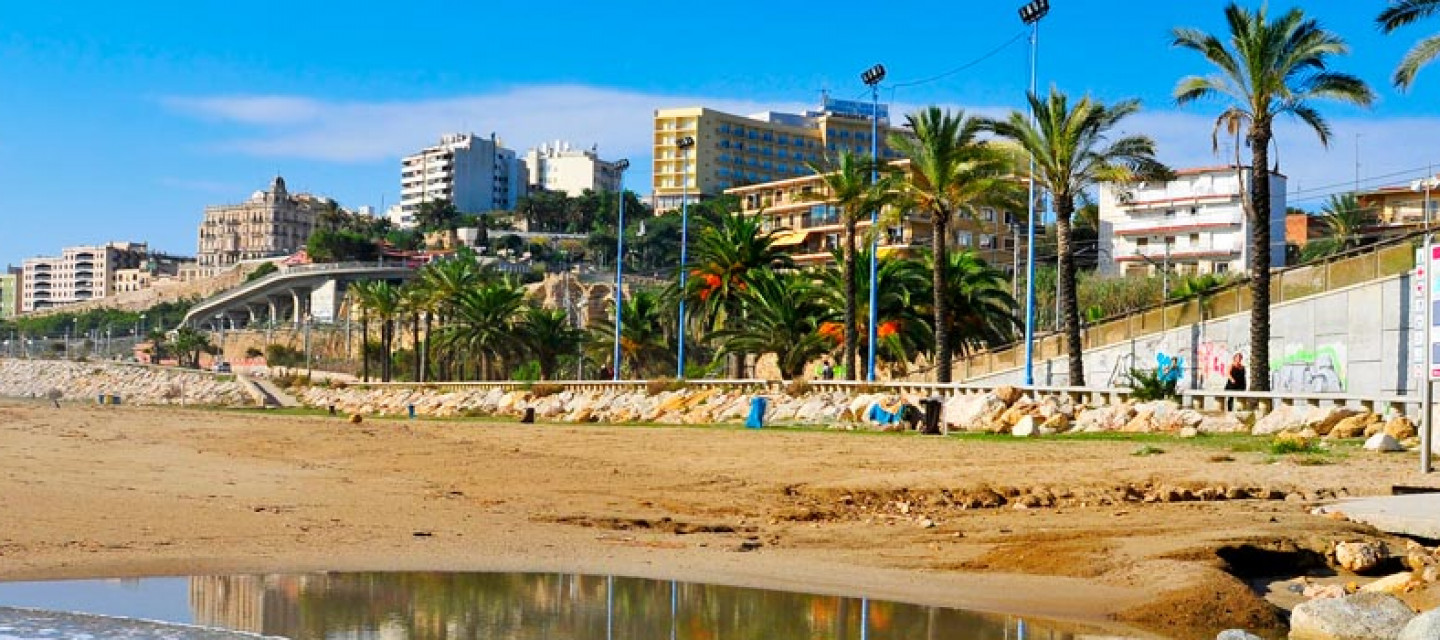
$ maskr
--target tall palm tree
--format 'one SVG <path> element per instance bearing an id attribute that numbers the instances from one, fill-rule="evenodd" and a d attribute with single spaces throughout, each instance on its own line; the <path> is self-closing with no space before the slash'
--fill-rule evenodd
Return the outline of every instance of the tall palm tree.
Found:
<path id="1" fill-rule="evenodd" d="M 572 325 L 566 311 L 562 309 L 547 309 L 535 306 L 527 306 L 519 316 L 516 328 L 518 338 L 525 346 L 526 350 L 540 366 L 542 378 L 548 380 L 557 379 L 559 357 L 564 355 L 574 354 L 584 338 L 584 333 Z"/>
<path id="2" fill-rule="evenodd" d="M 1004 273 L 990 266 L 974 252 L 969 250 L 950 254 L 943 267 L 948 316 L 944 333 L 951 342 L 951 350 L 962 354 L 1011 341 L 1019 324 L 1016 301 L 1009 291 L 1009 282 Z M 933 263 L 933 256 L 926 254 L 925 261 Z"/>
<path id="3" fill-rule="evenodd" d="M 885 257 L 878 260 L 876 278 L 877 360 L 903 376 L 910 362 L 922 352 L 933 354 L 933 335 L 926 311 L 931 301 L 931 268 L 921 260 L 898 257 Z M 821 300 L 827 311 L 819 331 L 837 343 L 844 342 L 844 326 L 839 320 L 843 315 L 844 269 L 831 266 L 818 274 Z M 869 274 L 857 269 L 852 276 L 858 299 L 857 317 L 868 317 L 870 281 Z M 856 264 L 868 264 L 870 259 L 869 247 L 861 247 L 855 255 Z M 868 345 L 868 336 L 861 336 L 856 347 Z M 836 255 L 835 265 L 842 264 L 841 255 Z"/>
<path id="4" fill-rule="evenodd" d="M 393 375 L 393 361 L 392 354 L 395 335 L 396 321 L 401 312 L 401 287 L 383 279 L 356 284 L 362 288 L 360 293 L 367 315 L 373 314 L 380 324 L 381 338 L 380 350 L 383 357 L 381 364 L 381 382 L 391 382 Z"/>
<path id="5" fill-rule="evenodd" d="M 431 359 L 432 320 L 437 316 L 443 321 L 453 314 L 454 302 L 460 294 L 497 280 L 500 276 L 491 268 L 479 263 L 476 255 L 469 248 L 462 248 L 452 257 L 429 263 L 420 270 L 417 281 L 420 287 L 429 293 L 431 297 L 429 311 L 425 316 L 424 339 L 422 358 L 427 364 Z M 447 367 L 438 367 L 442 371 Z"/>
<path id="6" fill-rule="evenodd" d="M 786 380 L 802 376 L 806 364 L 829 350 L 828 339 L 819 332 L 820 320 L 825 311 L 820 295 L 810 277 L 805 274 L 790 272 L 782 274 L 767 270 L 756 273 L 744 293 L 749 311 L 744 325 L 715 332 L 713 338 L 721 344 L 722 353 L 774 353 L 777 357 L 777 364 Z"/>
<path id="7" fill-rule="evenodd" d="M 893 174 L 887 171 L 876 176 L 883 168 L 871 159 L 843 150 L 831 168 L 812 163 L 808 164 L 821 178 L 824 189 L 823 193 L 812 194 L 808 199 L 830 203 L 843 225 L 841 255 L 844 317 L 843 325 L 842 367 L 848 380 L 857 380 L 858 308 L 857 256 L 856 241 L 858 222 L 864 217 L 887 206 L 896 199 L 896 185 Z"/>
<path id="8" fill-rule="evenodd" d="M 433 296 L 418 282 L 404 285 L 400 288 L 398 311 L 402 316 L 408 317 L 411 335 L 412 371 L 412 381 L 423 382 L 425 362 L 422 357 L 420 331 L 422 317 L 427 315 L 429 311 L 433 306 Z"/>
<path id="9" fill-rule="evenodd" d="M 1140 110 L 1138 101 L 1128 100 L 1108 106 L 1087 96 L 1072 104 L 1066 94 L 1053 87 L 1044 99 L 1034 93 L 1028 96 L 1034 122 L 1025 113 L 1014 111 L 1004 120 L 991 122 L 986 125 L 999 135 L 1013 141 L 1034 158 L 1034 182 L 1052 196 L 1056 212 L 1056 232 L 1059 280 L 1058 293 L 1067 345 L 1069 379 L 1072 386 L 1085 386 L 1076 279 L 1072 217 L 1083 193 L 1102 182 L 1126 182 L 1139 177 L 1163 176 L 1169 172 L 1155 158 L 1155 144 L 1149 137 L 1141 135 L 1121 136 L 1112 140 L 1111 133 L 1124 119 Z"/>
<path id="10" fill-rule="evenodd" d="M 1326 203 L 1322 205 L 1321 218 L 1328 232 L 1328 239 L 1334 244 L 1337 252 L 1359 247 L 1363 240 L 1363 227 L 1370 223 L 1370 217 L 1360 206 L 1354 192 L 1330 196 Z"/>
<path id="11" fill-rule="evenodd" d="M 952 380 L 952 360 L 951 343 L 944 334 L 945 320 L 949 314 L 945 297 L 942 266 L 947 260 L 950 225 L 955 216 L 974 217 L 981 206 L 1007 207 L 1014 185 L 1006 178 L 1011 164 L 1007 155 L 978 139 L 983 121 L 967 117 L 963 111 L 952 113 L 933 106 L 906 117 L 909 134 L 891 134 L 890 145 L 910 160 L 899 186 L 903 205 L 898 208 L 921 211 L 927 215 L 932 227 L 932 252 L 936 257 L 936 268 L 932 271 L 933 311 L 936 350 L 937 382 L 948 383 Z"/>
<path id="12" fill-rule="evenodd" d="M 737 212 L 723 215 L 717 220 L 704 223 L 690 252 L 691 264 L 685 299 L 697 311 L 692 318 L 709 332 L 721 327 L 729 328 L 742 320 L 746 298 L 744 294 L 755 274 L 773 269 L 790 269 L 795 266 L 789 254 L 775 244 L 774 232 L 763 231 L 760 216 L 746 216 Z M 743 353 L 731 351 L 737 355 L 737 368 L 743 364 Z"/>
<path id="13" fill-rule="evenodd" d="M 464 355 L 471 354 L 478 357 L 481 379 L 492 379 L 492 364 L 502 356 L 513 351 L 515 344 L 515 324 L 524 305 L 524 290 L 506 279 L 463 291 L 452 302 L 452 315 L 447 323 L 439 330 L 437 338 L 441 345 L 464 361 Z"/>
<path id="14" fill-rule="evenodd" d="M 1331 134 L 1330 126 L 1311 102 L 1324 98 L 1368 107 L 1374 101 L 1374 93 L 1359 77 L 1329 70 L 1330 58 L 1348 53 L 1349 48 L 1338 35 L 1326 30 L 1297 7 L 1273 20 L 1264 6 L 1252 12 L 1233 2 L 1224 9 L 1229 28 L 1228 41 L 1194 28 L 1176 28 L 1173 33 L 1173 45 L 1198 52 L 1220 72 L 1183 78 L 1173 93 L 1181 105 L 1208 98 L 1220 98 L 1230 104 L 1217 118 L 1216 134 L 1222 127 L 1238 137 L 1243 134 L 1251 155 L 1249 189 L 1242 201 L 1250 227 L 1251 345 L 1251 391 L 1270 390 L 1269 357 L 1270 321 L 1270 166 L 1269 153 L 1276 116 L 1292 115 L 1310 127 L 1327 147 Z"/>
<path id="15" fill-rule="evenodd" d="M 349 299 L 350 313 L 359 315 L 361 328 L 361 358 L 362 362 L 361 375 L 362 381 L 369 382 L 370 374 L 369 324 L 371 317 L 370 307 L 372 298 L 370 288 L 374 281 L 360 281 L 352 284 L 348 287 L 346 295 Z"/>
<path id="16" fill-rule="evenodd" d="M 1440 12 L 1440 0 L 1392 0 L 1389 5 L 1377 18 L 1378 25 L 1384 33 L 1389 34 L 1403 27 L 1425 18 L 1433 17 Z M 1440 56 L 1440 33 L 1423 39 L 1414 46 L 1405 56 L 1393 74 L 1392 81 L 1400 90 L 1408 90 L 1413 84 L 1419 70 Z"/>

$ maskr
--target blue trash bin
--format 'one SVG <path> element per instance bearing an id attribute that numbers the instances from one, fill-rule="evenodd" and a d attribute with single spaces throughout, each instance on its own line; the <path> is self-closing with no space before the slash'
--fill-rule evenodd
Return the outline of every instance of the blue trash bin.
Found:
<path id="1" fill-rule="evenodd" d="M 752 398 L 751 405 L 751 410 L 746 422 L 746 428 L 757 429 L 764 427 L 765 415 L 768 403 L 767 399 L 762 396 L 757 396 Z"/>
<path id="2" fill-rule="evenodd" d="M 416 419 L 416 409 L 414 404 L 407 405 L 409 419 Z"/>

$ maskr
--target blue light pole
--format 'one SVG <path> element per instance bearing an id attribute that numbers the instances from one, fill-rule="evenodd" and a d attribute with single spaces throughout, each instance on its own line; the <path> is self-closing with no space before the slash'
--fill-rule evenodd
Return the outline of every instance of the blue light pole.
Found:
<path id="1" fill-rule="evenodd" d="M 877 310 L 878 246 L 878 209 L 871 211 L 871 241 L 869 267 L 869 298 L 867 340 L 867 381 L 875 382 L 876 376 Z M 879 163 L 878 154 L 878 127 L 879 119 L 878 96 L 878 86 L 887 73 L 883 65 L 877 64 L 862 73 L 862 81 L 871 88 L 872 94 L 872 171 L 871 176 L 872 184 L 878 182 Z"/>
<path id="2" fill-rule="evenodd" d="M 1027 228 L 1027 271 L 1024 385 L 1034 386 L 1033 360 L 1034 352 L 1035 296 L 1035 223 L 1036 205 L 1035 160 L 1032 152 L 1030 160 L 1030 171 Z M 1049 0 L 1034 0 L 1018 10 L 1023 23 L 1031 26 L 1030 85 L 1030 94 L 1034 95 L 1036 91 L 1036 68 L 1038 56 L 1038 44 L 1039 22 L 1049 12 Z M 1032 124 L 1035 116 L 1033 108 L 1029 111 Z"/>
<path id="3" fill-rule="evenodd" d="M 688 136 L 677 139 L 676 145 L 681 157 L 682 169 L 681 175 L 682 189 L 682 232 L 679 274 L 679 290 L 680 294 L 677 333 L 677 379 L 685 379 L 686 302 L 685 295 L 687 280 L 686 266 L 688 261 L 688 150 L 695 146 L 695 138 Z"/>
<path id="4" fill-rule="evenodd" d="M 625 192 L 623 184 L 623 174 L 630 164 L 627 158 L 615 161 L 614 166 L 620 177 L 618 190 L 619 196 L 617 226 L 616 279 L 614 295 L 615 300 L 613 374 L 613 381 L 619 381 L 621 377 L 622 352 L 621 347 L 623 296 L 622 282 L 625 226 L 624 216 L 625 208 Z"/>

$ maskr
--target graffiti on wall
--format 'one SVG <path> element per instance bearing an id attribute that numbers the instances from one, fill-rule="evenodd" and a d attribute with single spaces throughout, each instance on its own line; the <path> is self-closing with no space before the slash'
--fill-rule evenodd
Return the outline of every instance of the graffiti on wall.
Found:
<path id="1" fill-rule="evenodd" d="M 1272 390 L 1300 393 L 1343 393 L 1347 387 L 1345 368 L 1347 360 L 1346 344 L 1342 343 L 1330 343 L 1311 348 L 1297 344 L 1287 345 L 1283 356 L 1271 362 Z"/>

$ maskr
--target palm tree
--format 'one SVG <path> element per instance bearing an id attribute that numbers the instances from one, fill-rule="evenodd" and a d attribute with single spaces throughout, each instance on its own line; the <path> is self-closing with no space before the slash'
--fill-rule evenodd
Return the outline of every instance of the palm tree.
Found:
<path id="1" fill-rule="evenodd" d="M 1324 98 L 1368 107 L 1375 100 L 1372 90 L 1358 77 L 1329 70 L 1329 58 L 1348 53 L 1349 48 L 1339 36 L 1323 29 L 1297 7 L 1272 21 L 1265 7 L 1250 12 L 1233 2 L 1224 9 L 1230 33 L 1228 42 L 1197 29 L 1181 28 L 1173 30 L 1174 45 L 1197 52 L 1218 69 L 1218 74 L 1182 78 L 1174 92 L 1180 105 L 1207 98 L 1220 98 L 1230 103 L 1217 119 L 1212 144 L 1218 144 L 1218 134 L 1222 127 L 1238 137 L 1243 133 L 1251 155 L 1249 189 L 1242 201 L 1250 227 L 1251 345 L 1251 391 L 1269 391 L 1270 285 L 1270 148 L 1276 116 L 1292 115 L 1310 127 L 1327 147 L 1332 130 L 1312 102 Z"/>
<path id="2" fill-rule="evenodd" d="M 438 332 L 438 341 L 455 355 L 472 354 L 478 356 L 481 379 L 492 379 L 492 363 L 505 354 L 514 351 L 516 319 L 524 304 L 524 290 L 506 279 L 463 291 L 451 302 L 452 317 Z"/>
<path id="3" fill-rule="evenodd" d="M 746 216 L 739 213 L 731 213 L 703 224 L 691 253 L 690 277 L 684 295 L 688 304 L 694 305 L 693 321 L 711 331 L 720 327 L 731 328 L 744 314 L 745 292 L 755 274 L 773 269 L 790 269 L 794 267 L 792 257 L 774 243 L 774 232 L 763 231 L 760 216 Z M 743 353 L 731 351 L 738 355 L 736 367 L 743 366 Z"/>
<path id="4" fill-rule="evenodd" d="M 1020 324 L 1016 314 L 1017 303 L 1009 291 L 1009 282 L 1004 273 L 990 266 L 974 252 L 968 251 L 949 254 L 943 267 L 948 316 L 944 333 L 951 342 L 952 351 L 968 355 L 971 351 L 1009 342 L 1015 338 L 1015 328 Z M 927 254 L 925 258 L 933 270 L 933 256 Z"/>
<path id="5" fill-rule="evenodd" d="M 425 315 L 424 340 L 421 358 L 428 364 L 431 359 L 432 320 L 438 315 L 442 321 L 453 314 L 454 302 L 460 294 L 497 280 L 498 276 L 494 270 L 479 263 L 476 255 L 469 248 L 462 248 L 452 257 L 430 263 L 421 269 L 418 275 L 418 285 L 430 295 L 429 312 Z M 443 371 L 446 367 L 438 367 Z"/>
<path id="6" fill-rule="evenodd" d="M 893 175 L 887 172 L 874 179 L 881 167 L 874 161 L 847 151 L 841 151 L 833 167 L 824 167 L 810 162 L 810 168 L 820 175 L 824 188 L 824 193 L 811 195 L 808 199 L 831 203 L 843 225 L 841 255 L 844 317 L 843 322 L 843 345 L 841 362 L 847 379 L 856 380 L 858 343 L 858 292 L 856 272 L 857 257 L 856 240 L 858 223 L 861 218 L 885 207 L 896 199 L 896 185 Z"/>
<path id="7" fill-rule="evenodd" d="M 584 338 L 584 333 L 572 325 L 566 311 L 562 309 L 547 309 L 529 305 L 520 316 L 516 328 L 519 340 L 524 343 L 527 351 L 539 364 L 542 378 L 548 380 L 557 379 L 559 357 L 563 355 L 574 354 Z"/>
<path id="8" fill-rule="evenodd" d="M 621 362 L 622 370 L 627 367 L 633 376 L 644 377 L 674 370 L 674 351 L 670 348 L 669 327 L 673 317 L 662 296 L 655 291 L 645 290 L 634 290 L 623 299 L 623 325 L 621 333 Z M 597 321 L 592 328 L 591 349 L 595 359 L 605 361 L 610 356 L 614 337 L 613 309 L 606 319 Z"/>
<path id="9" fill-rule="evenodd" d="M 1006 207 L 1011 204 L 1015 186 L 1006 177 L 1010 170 L 1010 159 L 997 149 L 978 140 L 983 121 L 966 117 L 963 111 L 952 114 L 935 106 L 905 117 L 912 135 L 892 134 L 889 144 L 902 155 L 909 158 L 904 180 L 899 183 L 903 205 L 898 208 L 918 210 L 926 214 L 932 226 L 932 252 L 936 257 L 936 268 L 932 271 L 933 313 L 936 350 L 937 382 L 948 383 L 952 380 L 952 361 L 951 342 L 944 334 L 945 318 L 949 316 L 944 291 L 943 270 L 938 267 L 947 262 L 949 225 L 957 214 L 974 218 L 980 206 Z"/>
<path id="10" fill-rule="evenodd" d="M 1359 247 L 1363 240 L 1362 228 L 1370 222 L 1369 215 L 1360 207 L 1355 193 L 1331 195 L 1322 208 L 1322 221 L 1329 233 L 1328 239 L 1334 243 L 1337 252 Z"/>
<path id="11" fill-rule="evenodd" d="M 351 284 L 348 288 L 346 294 L 349 299 L 350 313 L 356 313 L 360 316 L 361 332 L 361 352 L 362 366 L 361 377 L 362 381 L 369 382 L 370 351 L 369 346 L 369 323 L 371 316 L 369 305 L 371 298 L 370 286 L 373 281 L 361 281 Z"/>
<path id="12" fill-rule="evenodd" d="M 1389 34 L 1421 19 L 1432 17 L 1440 12 L 1440 0 L 1393 0 L 1377 19 L 1377 24 L 1385 34 Z M 1401 90 L 1408 90 L 1413 84 L 1419 70 L 1433 61 L 1440 55 L 1440 33 L 1421 40 L 1407 53 L 1393 74 L 1392 81 Z"/>
<path id="13" fill-rule="evenodd" d="M 793 272 L 782 274 L 767 270 L 756 272 L 744 293 L 748 314 L 744 325 L 715 332 L 713 338 L 722 345 L 722 353 L 774 353 L 777 357 L 777 364 L 786 380 L 802 376 L 807 363 L 829 350 L 828 339 L 819 332 L 820 319 L 825 312 L 821 297 L 809 276 Z"/>
<path id="14" fill-rule="evenodd" d="M 393 361 L 391 356 L 395 333 L 395 322 L 401 311 L 401 290 L 399 286 L 383 280 L 359 282 L 352 286 L 368 320 L 372 314 L 380 322 L 381 338 L 380 350 L 383 355 L 381 366 L 381 382 L 391 382 Z M 362 323 L 362 333 L 368 328 Z"/>
<path id="15" fill-rule="evenodd" d="M 1058 264 L 1058 293 L 1067 347 L 1070 385 L 1085 386 L 1076 279 L 1072 217 L 1084 192 L 1103 182 L 1126 182 L 1141 177 L 1159 177 L 1169 173 L 1155 158 L 1155 143 L 1147 136 L 1131 135 L 1112 140 L 1109 135 L 1125 118 L 1139 111 L 1139 101 L 1127 100 L 1108 106 L 1086 96 L 1072 105 L 1065 93 L 1053 88 L 1045 99 L 1033 94 L 1027 96 L 1035 123 L 1025 113 L 1013 112 L 1004 120 L 987 123 L 995 133 L 1016 143 L 1034 158 L 1034 182 L 1052 196 L 1056 212 L 1056 232 Z"/>
<path id="16" fill-rule="evenodd" d="M 893 372 L 903 375 L 910 362 L 921 352 L 933 353 L 933 335 L 929 318 L 925 312 L 931 301 L 931 268 L 920 260 L 896 257 L 885 257 L 878 260 L 876 277 L 877 361 L 891 367 Z M 838 321 L 836 310 L 843 310 L 844 270 L 831 265 L 818 274 L 821 303 L 828 311 L 820 325 L 819 331 L 836 343 L 844 342 L 844 325 Z M 852 276 L 858 299 L 857 317 L 869 315 L 869 291 L 871 282 L 868 274 L 857 269 Z M 869 264 L 870 248 L 862 247 L 855 254 L 855 264 Z M 868 336 L 860 336 L 857 348 L 867 345 Z M 836 255 L 835 265 L 842 264 L 841 255 Z"/>
<path id="17" fill-rule="evenodd" d="M 411 350 L 413 362 L 412 381 L 423 382 L 423 370 L 425 363 L 422 358 L 420 332 L 422 316 L 427 316 L 434 304 L 432 294 L 419 283 L 412 283 L 401 287 L 398 308 L 399 313 L 404 316 L 408 316 L 411 334 Z"/>

